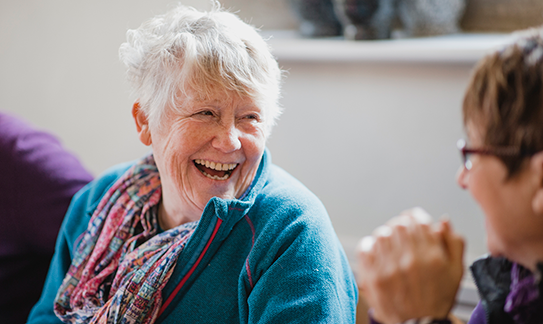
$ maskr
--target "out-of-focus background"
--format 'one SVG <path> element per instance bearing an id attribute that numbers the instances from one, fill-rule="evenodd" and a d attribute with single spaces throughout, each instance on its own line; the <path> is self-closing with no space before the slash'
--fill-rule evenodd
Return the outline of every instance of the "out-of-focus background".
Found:
<path id="1" fill-rule="evenodd" d="M 467 237 L 467 260 L 485 253 L 482 213 L 470 196 L 456 185 L 455 176 L 460 160 L 455 144 L 463 135 L 460 111 L 463 93 L 474 65 L 483 55 L 509 40 L 513 31 L 543 24 L 543 3 L 539 0 L 467 0 L 459 26 L 462 32 L 444 36 L 368 41 L 349 41 L 340 37 L 303 39 L 298 35 L 299 18 L 292 9 L 292 0 L 223 0 L 223 5 L 235 11 L 246 21 L 260 28 L 269 41 L 281 66 L 286 72 L 282 103 L 285 110 L 268 143 L 274 161 L 300 180 L 321 198 L 328 210 L 335 228 L 350 257 L 356 241 L 402 210 L 421 205 L 436 217 L 447 214 L 457 229 Z M 125 80 L 124 69 L 118 58 L 118 47 L 125 39 L 125 30 L 137 27 L 145 20 L 174 6 L 177 2 L 165 0 L 26 1 L 2 0 L 0 6 L 0 109 L 25 118 L 37 126 L 54 133 L 96 176 L 114 164 L 137 158 L 149 150 L 138 141 L 130 112 L 132 103 Z M 201 9 L 210 9 L 211 3 L 203 0 L 186 0 L 181 3 Z"/>

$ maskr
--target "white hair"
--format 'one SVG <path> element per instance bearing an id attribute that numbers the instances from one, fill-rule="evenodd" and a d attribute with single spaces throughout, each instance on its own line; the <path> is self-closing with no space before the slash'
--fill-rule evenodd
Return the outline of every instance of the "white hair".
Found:
<path id="1" fill-rule="evenodd" d="M 200 12 L 193 8 L 180 5 L 162 15 L 157 16 L 145 22 L 137 29 L 127 31 L 127 42 L 122 44 L 119 51 L 121 59 L 128 69 L 127 75 L 132 87 L 133 94 L 148 118 L 150 123 L 159 126 L 167 107 L 178 108 L 194 99 L 206 99 L 219 90 L 236 93 L 242 96 L 248 96 L 262 109 L 266 135 L 270 133 L 271 129 L 282 110 L 279 104 L 281 77 L 282 73 L 271 53 L 268 45 L 257 32 L 255 28 L 243 22 L 235 14 L 224 11 L 216 1 L 210 12 Z"/>

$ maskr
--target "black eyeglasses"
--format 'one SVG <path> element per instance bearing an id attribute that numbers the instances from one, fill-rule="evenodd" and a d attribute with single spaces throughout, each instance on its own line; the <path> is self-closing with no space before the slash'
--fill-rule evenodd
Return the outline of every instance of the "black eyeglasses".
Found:
<path id="1" fill-rule="evenodd" d="M 478 149 L 468 148 L 465 140 L 459 139 L 457 142 L 457 147 L 461 153 L 464 166 L 469 171 L 472 167 L 472 163 L 469 157 L 473 154 L 477 154 L 490 155 L 501 157 L 528 156 L 531 156 L 536 153 L 534 152 L 521 151 L 518 147 L 508 147 L 488 148 L 484 148 Z"/>

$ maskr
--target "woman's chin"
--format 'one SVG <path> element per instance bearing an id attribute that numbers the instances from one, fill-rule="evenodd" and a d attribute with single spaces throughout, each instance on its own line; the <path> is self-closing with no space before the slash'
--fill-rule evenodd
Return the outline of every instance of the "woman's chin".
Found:
<path id="1" fill-rule="evenodd" d="M 489 255 L 496 258 L 500 257 L 504 257 L 507 258 L 503 253 L 490 250 L 489 251 Z"/>
<path id="2" fill-rule="evenodd" d="M 506 249 L 501 246 L 496 246 L 499 244 L 488 244 L 488 251 L 490 255 L 491 256 L 497 258 L 502 257 L 514 262 L 518 261 L 514 253 L 512 253 Z"/>
<path id="3" fill-rule="evenodd" d="M 235 197 L 234 180 L 231 176 L 226 179 L 213 179 L 206 176 L 202 174 L 201 181 L 202 195 L 208 197 L 208 200 L 214 197 L 218 197 L 224 199 L 234 199 Z"/>
<path id="4" fill-rule="evenodd" d="M 495 257 L 503 257 L 504 255 L 504 254 L 501 249 L 492 242 L 489 242 L 487 239 L 487 248 L 490 255 L 490 256 Z"/>

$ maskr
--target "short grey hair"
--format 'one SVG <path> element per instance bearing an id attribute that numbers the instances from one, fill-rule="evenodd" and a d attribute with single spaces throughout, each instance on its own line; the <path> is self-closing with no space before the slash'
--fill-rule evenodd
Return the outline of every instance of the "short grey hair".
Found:
<path id="1" fill-rule="evenodd" d="M 191 7 L 179 5 L 166 13 L 155 17 L 145 22 L 138 28 L 127 32 L 127 42 L 122 44 L 119 51 L 120 58 L 127 67 L 127 77 L 131 84 L 133 94 L 149 120 L 150 124 L 159 125 L 167 107 L 177 108 L 195 99 L 206 99 L 219 90 L 236 93 L 242 96 L 249 97 L 262 109 L 266 135 L 270 133 L 271 129 L 282 110 L 279 102 L 282 73 L 267 44 L 254 28 L 240 20 L 237 16 L 222 9 L 216 1 L 209 12 L 201 12 Z"/>

